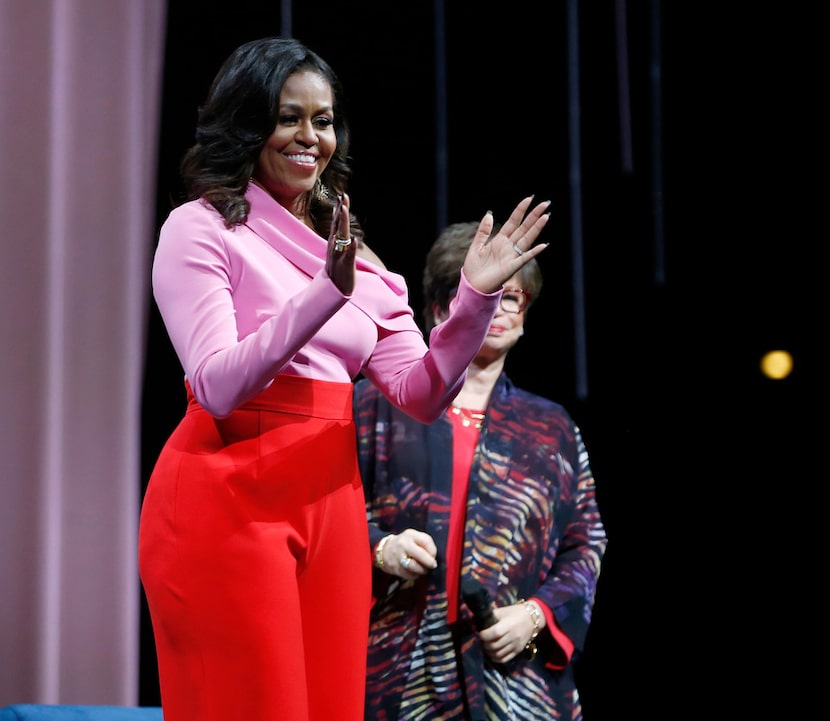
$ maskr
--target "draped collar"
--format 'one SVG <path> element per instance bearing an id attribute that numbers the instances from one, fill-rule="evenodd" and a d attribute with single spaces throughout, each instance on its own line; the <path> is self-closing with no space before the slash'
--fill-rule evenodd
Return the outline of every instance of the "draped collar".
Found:
<path id="1" fill-rule="evenodd" d="M 245 195 L 251 207 L 246 225 L 251 231 L 271 246 L 290 262 L 310 277 L 315 277 L 325 266 L 327 242 L 280 204 L 260 186 L 250 182 Z M 358 274 L 353 294 L 348 301 L 371 317 L 376 323 L 390 330 L 403 330 L 411 327 L 408 318 L 414 323 L 414 314 L 408 303 L 408 289 L 404 277 L 358 257 L 356 262 Z"/>

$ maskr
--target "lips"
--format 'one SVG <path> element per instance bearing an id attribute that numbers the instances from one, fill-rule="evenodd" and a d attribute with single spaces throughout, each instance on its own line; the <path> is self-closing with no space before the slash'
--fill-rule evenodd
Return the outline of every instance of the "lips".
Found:
<path id="1" fill-rule="evenodd" d="M 290 154 L 283 154 L 287 159 L 300 165 L 307 165 L 312 166 L 316 164 L 317 160 L 317 156 L 306 153 L 294 153 Z"/>

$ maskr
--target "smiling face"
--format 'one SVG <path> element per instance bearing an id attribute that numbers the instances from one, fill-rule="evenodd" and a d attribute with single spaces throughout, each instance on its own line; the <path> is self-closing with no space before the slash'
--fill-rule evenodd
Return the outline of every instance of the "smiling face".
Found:
<path id="1" fill-rule="evenodd" d="M 288 77 L 281 90 L 278 123 L 260 153 L 253 176 L 278 202 L 299 217 L 306 205 L 304 201 L 307 193 L 312 190 L 334 153 L 337 145 L 334 125 L 333 96 L 332 88 L 324 77 L 311 71 L 300 71 Z"/>
<path id="2" fill-rule="evenodd" d="M 504 358 L 512 347 L 516 344 L 524 332 L 524 325 L 526 313 L 526 308 L 517 313 L 505 311 L 500 303 L 484 341 L 474 361 L 478 366 L 485 366 Z M 504 288 L 517 289 L 523 289 L 521 274 L 516 274 L 504 284 Z M 449 313 L 435 306 L 433 310 L 434 321 L 435 325 L 447 319 Z M 517 295 L 505 293 L 504 297 Z"/>
<path id="3" fill-rule="evenodd" d="M 476 362 L 480 363 L 484 361 L 488 363 L 505 356 L 508 352 L 518 341 L 524 331 L 525 309 L 518 313 L 506 312 L 500 304 L 483 343 L 476 357 Z M 521 278 L 517 273 L 504 284 L 505 288 L 523 289 Z"/>

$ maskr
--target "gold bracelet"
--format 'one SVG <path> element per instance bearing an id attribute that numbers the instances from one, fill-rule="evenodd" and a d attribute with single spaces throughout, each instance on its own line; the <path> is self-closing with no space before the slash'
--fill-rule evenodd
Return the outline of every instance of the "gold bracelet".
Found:
<path id="1" fill-rule="evenodd" d="M 538 650 L 535 641 L 540 631 L 540 611 L 538 605 L 534 602 L 529 601 L 521 598 L 518 603 L 522 603 L 526 611 L 530 614 L 534 628 L 530 639 L 526 645 L 524 650 L 529 655 L 529 660 L 533 660 L 536 656 Z"/>
<path id="2" fill-rule="evenodd" d="M 378 543 L 375 550 L 375 564 L 379 569 L 383 569 L 384 565 L 383 556 L 383 549 L 387 541 L 391 538 L 393 534 L 388 535 L 383 537 Z"/>

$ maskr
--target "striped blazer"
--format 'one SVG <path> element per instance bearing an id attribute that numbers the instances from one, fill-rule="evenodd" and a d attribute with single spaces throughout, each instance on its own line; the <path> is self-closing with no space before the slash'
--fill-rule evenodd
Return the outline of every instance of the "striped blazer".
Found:
<path id="1" fill-rule="evenodd" d="M 538 656 L 496 668 L 486 658 L 471 625 L 471 612 L 461 600 L 456 624 L 448 625 L 445 575 L 440 564 L 448 539 L 452 469 L 452 422 L 445 417 L 425 426 L 393 407 L 366 379 L 357 382 L 354 397 L 360 467 L 365 489 L 371 547 L 384 535 L 414 528 L 431 533 L 439 549 L 439 569 L 427 576 L 409 582 L 374 569 L 365 718 L 380 721 L 433 720 L 580 720 L 582 713 L 571 662 L 575 659 L 545 629 L 537 640 Z M 589 627 L 600 568 L 607 542 L 598 507 L 588 455 L 578 428 L 562 405 L 518 388 L 503 373 L 493 392 L 472 464 L 466 510 L 461 578 L 473 577 L 486 587 L 498 607 L 535 595 L 552 610 L 558 627 L 571 642 L 576 655 L 582 647 Z"/>

